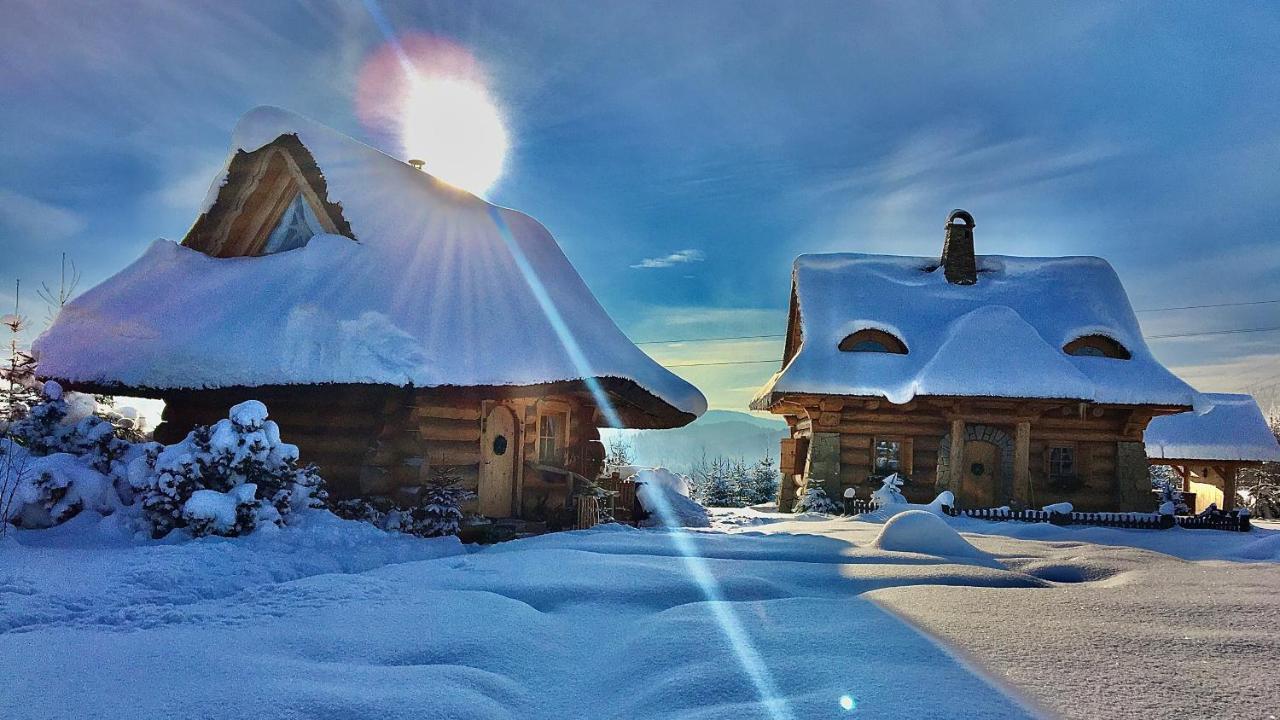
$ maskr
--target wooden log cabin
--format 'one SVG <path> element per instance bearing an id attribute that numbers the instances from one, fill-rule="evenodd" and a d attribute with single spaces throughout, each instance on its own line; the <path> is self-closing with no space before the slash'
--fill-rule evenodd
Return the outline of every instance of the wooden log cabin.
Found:
<path id="1" fill-rule="evenodd" d="M 884 476 L 896 472 L 907 480 L 904 491 L 910 501 L 927 502 L 942 490 L 952 490 L 960 507 L 1036 507 L 1067 500 L 1080 510 L 1151 510 L 1153 506 L 1142 435 L 1152 417 L 1189 410 L 1195 392 L 1151 356 L 1118 276 L 1103 259 L 1087 257 L 1035 258 L 974 254 L 973 216 L 959 209 L 947 218 L 941 259 L 850 253 L 800 256 L 794 264 L 789 317 L 781 368 L 759 392 L 751 408 L 782 415 L 792 431 L 782 442 L 779 507 L 789 509 L 808 483 L 818 482 L 833 499 L 849 488 L 865 498 Z"/>
<path id="2" fill-rule="evenodd" d="M 447 466 L 479 493 L 473 511 L 494 518 L 519 516 L 536 519 L 567 505 L 575 477 L 595 478 L 603 457 L 597 427 L 668 428 L 687 424 L 706 409 L 698 390 L 659 366 L 627 339 L 601 307 L 551 235 L 536 221 L 438 181 L 426 172 L 283 110 L 261 107 L 240 120 L 225 170 L 212 186 L 203 210 L 180 244 L 159 239 L 133 264 L 73 301 L 36 344 L 41 375 L 83 390 L 163 399 L 166 405 L 155 439 L 176 442 L 196 424 L 223 418 L 231 405 L 249 398 L 265 401 L 285 440 L 298 445 L 304 461 L 316 462 L 337 497 L 386 494 L 421 483 L 434 467 Z"/>
<path id="3" fill-rule="evenodd" d="M 1196 411 L 1155 418 L 1144 433 L 1150 464 L 1171 466 L 1181 478 L 1190 510 L 1201 513 L 1212 505 L 1224 510 L 1234 509 L 1239 505 L 1238 478 L 1240 470 L 1261 465 L 1266 462 L 1280 462 L 1280 447 L 1275 432 L 1251 395 L 1206 393 L 1202 395 Z"/>

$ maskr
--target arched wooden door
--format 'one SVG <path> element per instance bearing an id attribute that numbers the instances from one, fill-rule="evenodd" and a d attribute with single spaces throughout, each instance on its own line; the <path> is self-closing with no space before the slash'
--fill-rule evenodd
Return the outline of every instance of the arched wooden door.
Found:
<path id="1" fill-rule="evenodd" d="M 499 405 L 492 408 L 486 418 L 481 440 L 482 459 L 479 473 L 478 502 L 480 515 L 492 518 L 504 518 L 512 516 L 516 451 L 515 422 L 514 416 L 508 408 Z"/>
<path id="2" fill-rule="evenodd" d="M 964 444 L 964 457 L 962 466 L 963 480 L 962 485 L 957 494 L 957 505 L 963 508 L 986 508 L 996 506 L 996 494 L 1000 484 L 1001 449 L 997 445 L 983 441 L 971 441 Z"/>

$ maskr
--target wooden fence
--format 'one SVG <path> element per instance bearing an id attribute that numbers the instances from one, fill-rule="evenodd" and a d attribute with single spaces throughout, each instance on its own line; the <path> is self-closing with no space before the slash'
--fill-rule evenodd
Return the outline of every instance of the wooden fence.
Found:
<path id="1" fill-rule="evenodd" d="M 575 529 L 585 529 L 604 522 L 617 522 L 634 524 L 642 518 L 643 513 L 639 506 L 636 494 L 636 482 L 623 479 L 615 472 L 610 476 L 598 478 L 595 484 L 609 493 L 603 497 L 588 495 L 576 496 L 577 514 Z"/>
<path id="2" fill-rule="evenodd" d="M 1003 508 L 988 508 L 964 509 L 943 506 L 943 511 L 951 517 L 965 517 L 982 520 L 1042 523 L 1046 522 L 1060 526 L 1075 525 L 1137 529 L 1168 529 L 1176 526 L 1188 529 L 1212 529 L 1228 531 L 1248 532 L 1251 527 L 1248 514 L 1237 511 L 1211 513 L 1202 515 L 1186 516 L 1163 515 L 1154 513 L 1086 512 L 1059 513 L 1041 510 L 1024 510 L 1014 511 Z M 858 498 L 844 501 L 845 514 L 856 514 L 875 511 L 880 507 L 872 501 Z"/>

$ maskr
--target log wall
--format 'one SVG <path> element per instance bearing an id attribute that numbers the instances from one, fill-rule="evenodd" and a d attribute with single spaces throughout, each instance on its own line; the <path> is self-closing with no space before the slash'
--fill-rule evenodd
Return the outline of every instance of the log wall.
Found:
<path id="1" fill-rule="evenodd" d="M 1006 445 L 1005 463 L 1016 457 L 1012 467 L 1003 467 L 995 494 L 1016 507 L 1037 507 L 1066 500 L 1082 511 L 1151 510 L 1140 436 L 1156 410 L 1058 401 L 1005 400 L 992 398 L 964 399 L 919 399 L 900 406 L 879 399 L 795 396 L 779 403 L 773 411 L 786 417 L 792 435 L 780 450 L 784 457 L 806 439 L 825 433 L 838 436 L 838 451 L 819 450 L 824 456 L 816 457 L 811 449 L 806 465 L 789 483 L 785 477 L 779 495 L 779 506 L 787 510 L 806 483 L 817 477 L 812 471 L 816 461 L 826 493 L 837 500 L 850 487 L 863 499 L 880 485 L 873 464 L 876 440 L 901 442 L 900 473 L 910 479 L 902 489 L 910 502 L 927 502 L 950 485 L 952 469 L 946 453 L 953 425 L 971 430 L 976 426 L 993 427 Z M 1075 448 L 1078 482 L 1057 484 L 1049 482 L 1048 449 L 1061 446 Z M 1026 433 L 1020 447 L 1012 441 L 1020 431 Z"/>

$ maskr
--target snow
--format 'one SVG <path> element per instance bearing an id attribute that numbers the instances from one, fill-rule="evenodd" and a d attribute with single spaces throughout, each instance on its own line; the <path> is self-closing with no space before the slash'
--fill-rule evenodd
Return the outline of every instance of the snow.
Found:
<path id="1" fill-rule="evenodd" d="M 899 405 L 919 396 L 1034 397 L 1125 404 L 1193 405 L 1195 391 L 1161 365 L 1149 351 L 1120 280 L 1107 262 L 1095 257 L 1028 258 L 991 255 L 977 257 L 979 275 L 976 285 L 960 286 L 947 283 L 941 268 L 926 273 L 925 268 L 938 265 L 935 258 L 846 253 L 799 256 L 793 274 L 803 339 L 796 356 L 764 386 L 752 404 L 759 410 L 768 406 L 772 394 L 807 393 L 883 397 Z M 837 345 L 849 334 L 868 327 L 892 332 L 910 348 L 908 354 L 841 352 Z M 1130 360 L 1066 355 L 1061 348 L 1073 339 L 1097 333 L 1119 341 L 1133 355 Z"/>
<path id="2" fill-rule="evenodd" d="M 1075 510 L 1071 502 L 1060 502 L 1043 506 L 1041 510 L 1045 512 L 1064 514 L 1070 514 Z"/>
<path id="3" fill-rule="evenodd" d="M 664 468 L 651 468 L 631 475 L 629 479 L 637 483 L 636 492 L 640 505 L 650 515 L 643 523 L 648 526 L 685 527 L 697 528 L 710 526 L 707 510 L 689 497 L 689 480 Z"/>
<path id="4" fill-rule="evenodd" d="M 67 304 L 54 325 L 34 343 L 42 375 L 77 382 L 107 383 L 148 390 L 321 383 L 382 383 L 422 387 L 531 384 L 605 377 L 627 378 L 684 413 L 701 414 L 707 406 L 699 390 L 653 362 L 616 327 L 546 229 L 527 215 L 492 205 L 321 125 L 276 108 L 257 108 L 239 121 L 231 151 L 256 149 L 284 134 L 297 134 L 325 175 L 329 200 L 339 203 L 356 239 L 320 234 L 300 249 L 254 258 L 214 258 L 161 239 L 129 267 Z"/>
<path id="5" fill-rule="evenodd" d="M 1251 532 L 1103 530 L 1116 546 L 1099 545 L 1079 528 L 1043 526 L 1040 540 L 997 535 L 1033 525 L 956 520 L 951 526 L 993 563 L 877 547 L 876 539 L 922 521 L 908 513 L 882 524 L 848 518 L 807 520 L 749 509 L 715 512 L 759 517 L 764 523 L 722 530 L 639 530 L 616 525 L 467 549 L 452 539 L 421 540 L 311 511 L 296 525 L 237 539 L 139 542 L 106 519 L 83 515 L 56 529 L 15 532 L 0 542 L 0 667 L 8 681 L 0 699 L 0 717 L 405 718 L 557 718 L 564 717 L 797 718 L 842 716 L 842 703 L 869 717 L 1111 717 L 1118 708 L 1142 717 L 1267 717 L 1280 667 L 1280 632 L 1268 618 L 1276 617 L 1280 528 L 1265 525 Z M 1169 554 L 1198 553 L 1201 561 L 1184 561 Z M 759 702 L 769 692 L 773 716 Z M 1242 558 L 1266 553 L 1269 563 Z"/>
<path id="6" fill-rule="evenodd" d="M 218 531 L 226 532 L 235 526 L 238 505 L 254 502 L 257 486 L 252 483 L 245 483 L 226 492 L 204 489 L 194 491 L 189 499 L 183 505 L 184 514 L 194 520 L 203 520 L 210 523 L 210 527 Z"/>
<path id="7" fill-rule="evenodd" d="M 1154 418 L 1148 426 L 1144 436 L 1148 456 L 1152 458 L 1177 460 L 1280 461 L 1280 448 L 1254 398 L 1250 395 L 1206 393 L 1195 411 Z"/>
<path id="8" fill-rule="evenodd" d="M 923 510 L 908 510 L 895 515 L 886 522 L 872 545 L 883 550 L 915 553 L 956 558 L 990 559 L 988 555 L 980 551 L 959 535 L 945 520 L 930 512 Z"/>

